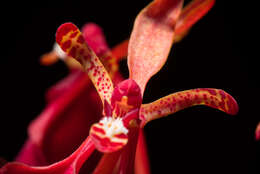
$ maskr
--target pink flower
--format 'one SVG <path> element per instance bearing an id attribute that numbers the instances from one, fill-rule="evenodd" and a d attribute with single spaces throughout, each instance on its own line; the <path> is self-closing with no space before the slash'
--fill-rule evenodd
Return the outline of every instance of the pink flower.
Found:
<path id="1" fill-rule="evenodd" d="M 78 61 L 85 72 L 74 69 L 69 77 L 50 90 L 47 95 L 48 107 L 29 127 L 29 139 L 18 157 L 18 161 L 31 165 L 49 165 L 41 167 L 33 167 L 20 163 L 9 163 L 0 169 L 0 173 L 78 173 L 85 163 L 87 167 L 85 173 L 90 173 L 94 168 L 94 173 L 133 173 L 135 160 L 142 163 L 136 163 L 136 173 L 149 173 L 149 168 L 142 128 L 150 121 L 173 113 L 190 106 L 204 104 L 231 114 L 235 114 L 239 110 L 235 101 L 229 94 L 221 90 L 205 88 L 184 91 L 175 93 L 148 104 L 142 104 L 142 98 L 146 84 L 150 78 L 158 72 L 165 62 L 171 47 L 174 37 L 182 37 L 192 25 L 210 9 L 215 1 L 209 0 L 204 1 L 198 0 L 193 2 L 182 10 L 182 1 L 155 0 L 138 15 L 128 46 L 128 66 L 130 73 L 129 79 L 123 81 L 118 72 L 117 63 L 113 57 L 113 53 L 118 59 L 127 54 L 124 49 L 109 50 L 101 33 L 95 25 L 90 29 L 95 28 L 93 36 L 85 36 L 90 32 L 88 27 L 83 29 L 83 34 L 71 23 L 64 24 L 58 29 L 56 37 L 59 45 L 67 54 L 65 61 L 71 66 L 68 56 L 72 57 Z M 86 74 L 90 77 L 101 99 L 99 100 Z M 92 153 L 96 149 L 102 153 Z M 53 61 L 58 55 L 52 55 Z M 123 48 L 128 44 L 124 41 Z M 97 166 L 95 166 L 95 161 L 99 161 Z M 78 147 L 82 141 L 84 142 Z M 90 165 L 93 161 L 94 165 Z"/>

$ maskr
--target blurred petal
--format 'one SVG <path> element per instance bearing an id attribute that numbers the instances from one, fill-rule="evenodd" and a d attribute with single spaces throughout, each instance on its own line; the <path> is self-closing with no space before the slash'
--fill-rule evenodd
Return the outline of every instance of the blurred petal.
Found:
<path id="1" fill-rule="evenodd" d="M 87 43 L 93 50 L 96 54 L 97 56 L 101 56 L 105 54 L 109 49 L 108 45 L 107 45 L 105 37 L 101 27 L 94 23 L 88 23 L 84 25 L 82 29 L 82 33 L 84 38 Z"/>
<path id="2" fill-rule="evenodd" d="M 193 0 L 187 6 L 186 5 L 182 11 L 180 16 L 176 24 L 176 30 L 175 28 L 176 35 L 184 35 L 187 31 L 188 30 L 210 10 L 213 6 L 215 2 L 215 0 Z"/>
<path id="3" fill-rule="evenodd" d="M 113 84 L 110 78 L 108 73 L 98 58 L 95 54 L 86 43 L 83 36 L 79 30 L 74 24 L 70 23 L 65 23 L 58 28 L 56 35 L 56 40 L 57 42 L 63 50 L 65 52 L 70 56 L 74 58 L 79 61 L 84 68 L 88 74 L 88 75 L 92 81 L 98 92 L 102 101 L 107 100 L 109 103 L 113 90 Z"/>
<path id="4" fill-rule="evenodd" d="M 256 140 L 260 140 L 260 122 L 257 126 L 255 133 L 255 136 Z"/>
<path id="5" fill-rule="evenodd" d="M 136 151 L 135 164 L 135 174 L 148 174 L 152 173 L 150 171 L 149 157 L 148 156 L 147 147 L 145 139 L 145 137 L 143 129 L 140 129 L 139 134 L 137 147 Z"/>
<path id="6" fill-rule="evenodd" d="M 55 51 L 51 51 L 51 52 L 44 54 L 40 59 L 40 64 L 46 66 L 47 66 L 51 65 L 55 63 L 59 60 L 58 56 Z"/>
<path id="7" fill-rule="evenodd" d="M 116 163 L 117 163 L 119 158 L 121 154 L 121 150 L 111 153 L 105 153 L 101 159 L 99 163 L 93 173 L 94 174 L 109 174 L 114 173 L 114 168 L 116 168 Z"/>
<path id="8" fill-rule="evenodd" d="M 21 151 L 19 153 L 15 160 L 16 161 L 24 163 L 28 165 L 36 166 L 47 165 L 48 163 L 46 161 L 45 156 L 44 156 L 42 151 L 39 147 L 29 140 L 27 140 L 23 146 Z"/>
<path id="9" fill-rule="evenodd" d="M 130 76 L 133 80 L 135 80 L 140 87 L 143 94 L 146 84 L 151 77 L 159 71 L 166 61 L 173 42 L 174 36 L 174 30 L 176 22 L 180 14 L 183 2 L 182 0 L 155 0 L 149 5 L 140 12 L 135 21 L 134 27 L 130 38 L 128 52 L 128 64 Z"/>
<path id="10" fill-rule="evenodd" d="M 196 105 L 206 105 L 210 107 L 218 109 L 234 116 L 238 111 L 238 106 L 234 98 L 230 95 L 224 91 L 219 89 L 205 88 L 199 88 L 197 89 L 187 90 L 171 94 L 158 100 L 151 103 L 142 105 L 140 113 L 142 119 L 145 124 L 150 121 L 156 119 L 172 114 L 180 110 Z"/>
<path id="11" fill-rule="evenodd" d="M 75 152 L 65 159 L 49 166 L 37 167 L 33 167 L 17 162 L 8 163 L 1 168 L 0 169 L 0 174 L 78 174 L 80 169 L 84 163 L 92 153 L 95 149 L 95 147 L 93 143 L 90 139 L 91 138 L 87 138 L 82 144 Z"/>
<path id="12" fill-rule="evenodd" d="M 102 106 L 98 96 L 95 90 L 92 85 L 87 85 L 89 80 L 85 73 L 80 71 L 76 71 L 67 78 L 71 80 L 69 86 L 60 91 L 59 96 L 55 98 L 49 103 L 44 111 L 30 124 L 29 129 L 29 136 L 30 140 L 40 148 L 43 152 L 48 163 L 56 162 L 64 158 L 72 153 L 82 142 L 88 135 L 89 133 L 90 126 L 101 118 L 102 112 Z"/>
<path id="13" fill-rule="evenodd" d="M 49 103 L 60 97 L 61 97 L 65 94 L 70 92 L 73 88 L 77 88 L 77 86 L 81 83 L 79 82 L 84 83 L 80 89 L 83 89 L 83 86 L 86 86 L 91 85 L 89 78 L 83 73 L 76 69 L 73 69 L 69 75 L 54 85 L 49 88 L 46 94 L 46 98 L 48 103 Z"/>
<path id="14" fill-rule="evenodd" d="M 113 56 L 116 58 L 114 59 L 121 60 L 123 58 L 127 57 L 128 48 L 129 40 L 127 40 L 129 39 L 125 40 L 114 47 L 113 47 L 111 51 Z"/>

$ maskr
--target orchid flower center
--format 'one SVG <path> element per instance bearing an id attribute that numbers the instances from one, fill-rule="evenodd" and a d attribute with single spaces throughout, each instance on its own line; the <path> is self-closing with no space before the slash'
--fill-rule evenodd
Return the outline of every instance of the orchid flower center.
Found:
<path id="1" fill-rule="evenodd" d="M 128 133 L 128 129 L 124 126 L 122 119 L 123 118 L 117 117 L 118 118 L 108 117 L 104 117 L 100 120 L 99 124 L 100 123 L 102 124 L 107 137 L 114 138 L 115 135 L 122 134 L 126 134 Z"/>

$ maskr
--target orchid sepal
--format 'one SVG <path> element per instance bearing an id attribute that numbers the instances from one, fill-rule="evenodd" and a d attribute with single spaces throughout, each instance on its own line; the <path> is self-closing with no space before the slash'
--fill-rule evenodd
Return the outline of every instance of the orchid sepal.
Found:
<path id="1" fill-rule="evenodd" d="M 70 56 L 74 58 L 78 61 L 80 62 L 84 69 L 88 74 L 88 75 L 92 81 L 98 92 L 103 103 L 106 99 L 109 103 L 113 90 L 113 84 L 108 73 L 99 59 L 94 52 L 87 44 L 81 32 L 80 31 L 74 24 L 70 23 L 65 23 L 60 26 L 57 31 L 56 36 L 56 40 L 57 42 L 63 50 L 65 52 Z"/>
<path id="2" fill-rule="evenodd" d="M 230 95 L 224 91 L 219 89 L 207 88 L 199 88 L 197 89 L 193 89 L 174 93 L 148 104 L 142 104 L 140 112 L 140 118 L 142 121 L 142 127 L 149 122 L 149 121 L 163 117 L 176 112 L 185 108 L 197 105 L 205 105 L 225 112 L 228 114 L 233 115 L 237 114 L 238 110 L 238 106 L 236 100 Z"/>
<path id="3" fill-rule="evenodd" d="M 150 78 L 160 70 L 166 61 L 171 48 L 174 37 L 174 31 L 177 20 L 181 12 L 183 1 L 181 0 L 155 0 L 140 12 L 135 21 L 133 30 L 129 41 L 128 52 L 128 65 L 130 77 L 131 79 L 135 80 L 140 87 L 143 95 L 146 84 Z"/>

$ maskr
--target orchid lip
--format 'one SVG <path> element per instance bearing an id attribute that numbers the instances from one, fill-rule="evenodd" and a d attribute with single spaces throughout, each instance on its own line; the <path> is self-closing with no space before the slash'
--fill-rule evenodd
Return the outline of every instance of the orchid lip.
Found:
<path id="1" fill-rule="evenodd" d="M 128 129 L 124 126 L 122 119 L 123 118 L 117 117 L 118 118 L 108 117 L 103 117 L 100 121 L 101 124 L 103 124 L 103 127 L 105 131 L 107 136 L 110 137 L 114 137 L 114 135 L 121 134 L 121 133 L 126 134 L 128 133 Z"/>

